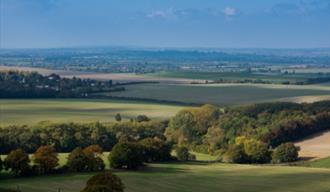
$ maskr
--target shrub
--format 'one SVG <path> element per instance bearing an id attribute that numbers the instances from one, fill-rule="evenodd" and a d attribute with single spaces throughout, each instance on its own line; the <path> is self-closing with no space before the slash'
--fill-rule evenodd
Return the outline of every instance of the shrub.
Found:
<path id="1" fill-rule="evenodd" d="M 53 169 L 59 165 L 58 162 L 59 162 L 58 155 L 55 150 L 52 146 L 42 146 L 38 148 L 38 149 L 34 154 L 34 162 L 38 167 L 39 169 L 41 174 L 48 173 L 52 171 L 53 171 Z"/>
<path id="2" fill-rule="evenodd" d="M 123 192 L 124 190 L 124 186 L 120 178 L 115 175 L 111 172 L 109 171 L 105 171 L 107 172 L 100 173 L 92 177 L 87 181 L 86 186 L 81 192 Z"/>
<path id="3" fill-rule="evenodd" d="M 292 143 L 285 143 L 280 145 L 273 151 L 272 158 L 272 162 L 275 163 L 281 163 L 297 161 L 298 159 L 298 153 L 300 149 L 301 148 L 297 147 Z"/>
<path id="4" fill-rule="evenodd" d="M 22 149 L 18 149 L 10 152 L 5 159 L 3 163 L 6 170 L 8 170 L 10 169 L 16 176 L 21 175 L 25 175 L 29 173 L 30 168 L 29 164 L 30 160 L 27 153 L 25 153 Z"/>
<path id="5" fill-rule="evenodd" d="M 115 168 L 120 168 L 135 169 L 142 165 L 143 165 L 143 151 L 141 146 L 135 143 L 132 143 L 127 142 L 123 143 L 117 143 L 113 148 L 109 156 L 110 167 Z"/>
<path id="6" fill-rule="evenodd" d="M 236 145 L 231 145 L 228 150 L 224 153 L 223 157 L 223 161 L 225 162 L 232 163 L 246 163 L 248 159 L 247 155 L 245 154 L 244 147 L 243 145 L 238 145 L 234 144 Z"/>

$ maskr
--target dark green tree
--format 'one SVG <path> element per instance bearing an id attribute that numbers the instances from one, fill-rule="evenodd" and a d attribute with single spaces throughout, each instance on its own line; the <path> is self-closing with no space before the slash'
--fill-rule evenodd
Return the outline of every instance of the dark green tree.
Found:
<path id="1" fill-rule="evenodd" d="M 26 153 L 21 149 L 17 149 L 10 152 L 5 159 L 3 163 L 6 170 L 11 170 L 16 176 L 20 175 L 24 175 L 27 174 L 30 169 L 29 162 L 30 164 L 30 160 L 28 154 Z"/>
<path id="2" fill-rule="evenodd" d="M 104 172 L 100 173 L 92 177 L 87 181 L 86 186 L 81 192 L 123 192 L 124 190 L 124 185 L 119 177 L 109 171 Z"/>
<path id="3" fill-rule="evenodd" d="M 139 142 L 143 147 L 143 155 L 144 159 L 146 162 L 161 161 L 169 161 L 171 158 L 171 146 L 164 141 L 160 139 L 155 138 L 145 138 Z"/>
<path id="4" fill-rule="evenodd" d="M 108 158 L 110 163 L 110 167 L 115 168 L 120 168 L 135 169 L 142 165 L 143 165 L 143 150 L 140 144 L 134 143 L 124 142 L 126 143 L 117 143 L 113 148 Z"/>
<path id="5" fill-rule="evenodd" d="M 119 114 L 118 112 L 115 116 L 115 120 L 118 122 L 120 122 L 122 119 L 120 112 Z"/>

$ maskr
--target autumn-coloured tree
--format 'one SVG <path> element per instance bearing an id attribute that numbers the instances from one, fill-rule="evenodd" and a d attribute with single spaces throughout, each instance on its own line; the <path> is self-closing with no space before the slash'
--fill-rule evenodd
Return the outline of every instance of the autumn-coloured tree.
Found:
<path id="1" fill-rule="evenodd" d="M 115 175 L 111 172 L 110 171 L 106 171 L 106 172 L 99 173 L 88 180 L 86 186 L 81 192 L 123 192 L 124 190 L 124 185 L 119 177 Z"/>
<path id="2" fill-rule="evenodd" d="M 82 148 L 78 147 L 77 147 L 69 154 L 67 162 L 67 167 L 68 165 L 69 170 L 73 171 L 78 172 L 86 171 L 87 169 L 88 163 L 88 159 L 84 152 L 83 152 Z"/>
<path id="3" fill-rule="evenodd" d="M 51 146 L 40 146 L 34 154 L 34 163 L 39 167 L 40 171 L 42 174 L 51 172 L 53 169 L 59 165 L 58 162 L 59 162 L 58 155 L 54 148 Z"/>
<path id="4" fill-rule="evenodd" d="M 87 158 L 87 170 L 90 171 L 97 171 L 104 170 L 105 166 L 105 165 L 101 157 L 103 153 L 103 149 L 98 145 L 91 145 L 87 147 L 83 150 L 83 152 Z"/>

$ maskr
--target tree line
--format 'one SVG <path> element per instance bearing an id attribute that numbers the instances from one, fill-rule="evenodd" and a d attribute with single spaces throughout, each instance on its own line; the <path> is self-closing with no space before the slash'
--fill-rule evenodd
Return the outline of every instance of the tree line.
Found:
<path id="1" fill-rule="evenodd" d="M 72 78 L 62 78 L 56 74 L 52 74 L 44 76 L 36 72 L 3 71 L 0 71 L 0 98 L 64 98 L 89 97 L 91 94 L 99 92 L 122 91 L 126 89 L 117 85 L 113 84 L 112 80 L 104 81 L 100 81 L 88 79 L 82 79 L 74 77 Z"/>

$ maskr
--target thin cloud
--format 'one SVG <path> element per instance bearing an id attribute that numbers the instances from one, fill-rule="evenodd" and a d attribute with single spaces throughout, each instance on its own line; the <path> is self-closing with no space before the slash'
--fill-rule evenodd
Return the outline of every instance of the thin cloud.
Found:
<path id="1" fill-rule="evenodd" d="M 224 14 L 229 17 L 236 15 L 236 9 L 230 7 L 226 7 L 223 11 Z"/>
<path id="2" fill-rule="evenodd" d="M 152 19 L 156 18 L 167 19 L 173 19 L 177 17 L 176 12 L 172 9 L 174 8 L 169 8 L 165 10 L 155 10 L 147 14 L 146 17 Z"/>

